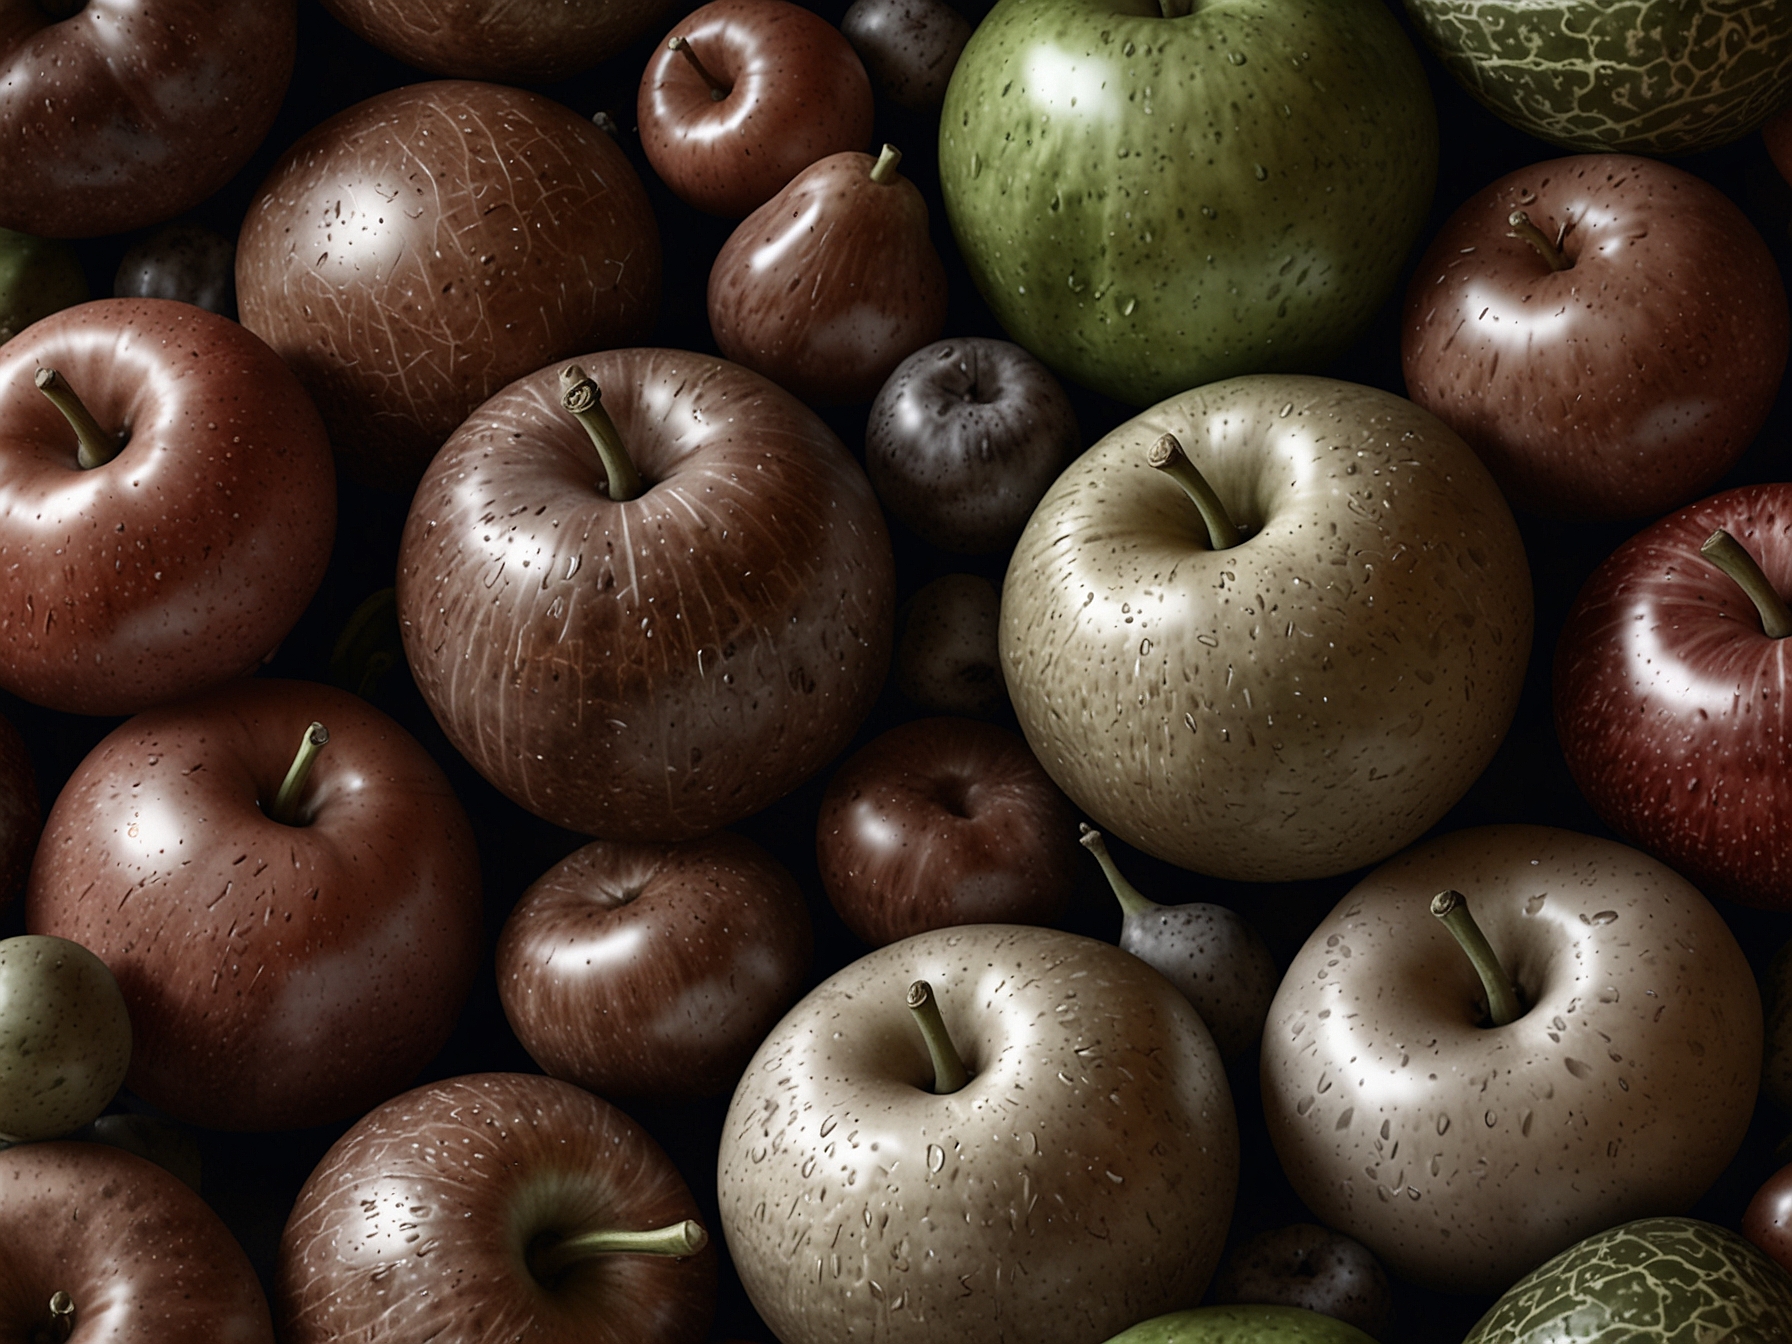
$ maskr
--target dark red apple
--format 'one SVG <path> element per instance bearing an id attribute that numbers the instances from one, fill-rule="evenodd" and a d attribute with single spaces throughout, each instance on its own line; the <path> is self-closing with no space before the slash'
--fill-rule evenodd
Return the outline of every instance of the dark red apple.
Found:
<path id="1" fill-rule="evenodd" d="M 1229 1251 L 1213 1283 L 1212 1298 L 1215 1303 L 1268 1304 L 1297 1307 L 1341 1320 L 1372 1337 L 1379 1337 L 1388 1325 L 1394 1301 L 1393 1289 L 1379 1261 L 1361 1242 L 1316 1224 L 1298 1223 L 1274 1228 L 1253 1236 Z"/>
<path id="2" fill-rule="evenodd" d="M 1402 359 L 1409 395 L 1470 442 L 1515 505 L 1547 516 L 1607 520 L 1653 516 L 1708 491 L 1753 440 L 1774 404 L 1788 353 L 1787 300 L 1773 256 L 1745 214 L 1720 191 L 1683 169 L 1643 157 L 1600 153 L 1541 162 L 1500 179 L 1466 202 L 1435 236 L 1408 289 L 1403 320 Z"/>
<path id="3" fill-rule="evenodd" d="M 479 861 L 467 819 L 440 768 L 400 726 L 358 698 L 325 685 L 251 679 L 139 715 L 108 734 L 78 767 L 53 804 L 26 895 L 26 926 L 82 943 L 108 964 L 126 997 L 135 1037 L 127 1087 L 173 1117 L 218 1129 L 263 1130 L 316 1125 L 352 1117 L 406 1085 L 445 1042 L 471 985 L 479 960 L 482 922 Z M 317 722 L 329 735 L 295 797 L 282 800 L 282 783 Z"/>
<path id="4" fill-rule="evenodd" d="M 808 165 L 837 152 L 865 149 L 872 137 L 874 109 L 870 83 L 860 59 L 841 32 L 820 15 L 786 0 L 711 0 L 677 24 L 648 63 L 640 85 L 636 109 L 642 146 L 655 172 L 680 199 L 702 211 L 729 218 L 743 218 L 772 197 Z"/>
<path id="5" fill-rule="evenodd" d="M 250 672 L 270 656 L 308 605 L 328 565 L 336 521 L 335 475 L 323 425 L 300 383 L 264 343 L 232 321 L 187 304 L 165 299 L 100 299 L 55 313 L 0 347 L 0 488 L 9 502 L 0 531 L 0 685 L 32 702 L 59 710 L 112 715 L 129 713 Z"/>
<path id="6" fill-rule="evenodd" d="M 87 237 L 124 232 L 171 218 L 213 195 L 246 164 L 273 125 L 293 72 L 297 41 L 295 0 L 61 0 L 57 4 L 15 0 L 0 7 L 0 164 L 5 165 L 5 188 L 0 193 L 0 226 L 51 237 Z"/>
<path id="7" fill-rule="evenodd" d="M 527 1340 L 537 1344 L 700 1344 L 714 1314 L 717 1270 L 694 1197 L 662 1148 L 622 1112 L 573 1085 L 537 1075 L 491 1073 L 450 1079 L 400 1095 L 363 1117 L 331 1148 L 300 1191 L 280 1242 L 274 1304 L 283 1344 L 378 1338 L 391 1344 Z"/>
<path id="8" fill-rule="evenodd" d="M 178 300 L 235 319 L 235 241 L 200 223 L 176 221 L 166 224 L 131 245 L 120 262 L 114 280 L 113 297 L 152 297 Z"/>
<path id="9" fill-rule="evenodd" d="M 1768 119 L 1762 126 L 1762 134 L 1769 156 L 1783 178 L 1792 184 L 1792 106 L 1788 106 Z"/>
<path id="10" fill-rule="evenodd" d="M 845 762 L 826 786 L 817 821 L 817 859 L 827 896 L 850 930 L 870 946 L 883 946 L 918 933 L 963 924 L 1051 924 L 1063 914 L 1074 886 L 1078 855 L 1073 812 L 1017 733 L 979 720 L 940 717 L 905 723 L 877 737 Z"/>
<path id="11" fill-rule="evenodd" d="M 504 925 L 495 953 L 500 997 L 512 1030 L 542 1070 L 610 1099 L 641 1098 L 661 1103 L 724 1095 L 734 1086 L 746 1061 L 806 985 L 813 945 L 811 922 L 802 892 L 786 869 L 755 843 L 727 831 L 674 845 L 594 842 L 571 854 L 528 887 Z"/>
<path id="12" fill-rule="evenodd" d="M 592 354 L 579 361 L 594 381 L 575 379 L 641 482 L 610 496 L 605 469 L 588 433 L 562 403 L 560 368 L 547 368 L 508 387 L 473 414 L 438 454 L 414 498 L 401 542 L 397 595 L 405 649 L 417 684 L 451 742 L 488 779 L 521 806 L 561 826 L 605 839 L 680 840 L 707 833 L 760 810 L 824 766 L 844 748 L 880 693 L 893 642 L 894 570 L 888 535 L 867 480 L 831 430 L 811 410 L 759 375 L 705 354 L 635 349 Z"/>
<path id="13" fill-rule="evenodd" d="M 23 890 L 41 830 L 42 816 L 36 769 L 22 735 L 10 719 L 0 714 L 0 911 L 4 911 Z"/>
<path id="14" fill-rule="evenodd" d="M 1743 1235 L 1787 1271 L 1792 1272 L 1792 1164 L 1779 1169 L 1762 1184 L 1745 1209 L 1739 1229 Z"/>
<path id="15" fill-rule="evenodd" d="M 620 147 L 589 120 L 538 94 L 474 81 L 437 81 L 387 91 L 344 111 L 309 132 L 283 155 L 248 210 L 238 244 L 236 281 L 241 319 L 289 363 L 315 398 L 346 470 L 359 481 L 408 495 L 436 448 L 474 407 L 512 380 L 556 359 L 590 348 L 632 343 L 646 336 L 658 310 L 661 257 L 658 230 L 644 189 Z"/>
<path id="16" fill-rule="evenodd" d="M 855 0 L 841 20 L 842 31 L 864 62 L 876 90 L 899 107 L 918 112 L 937 111 L 943 102 L 947 83 L 973 28 L 969 21 L 943 0 Z"/>

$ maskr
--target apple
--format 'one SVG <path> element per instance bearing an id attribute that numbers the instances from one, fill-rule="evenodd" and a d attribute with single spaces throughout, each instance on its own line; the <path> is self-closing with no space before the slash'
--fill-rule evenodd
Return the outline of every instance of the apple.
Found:
<path id="1" fill-rule="evenodd" d="M 1636 1217 L 1685 1213 L 1732 1161 L 1748 1129 L 1761 1073 L 1761 1004 L 1748 961 L 1722 918 L 1689 882 L 1653 858 L 1613 841 L 1547 827 L 1508 824 L 1451 832 L 1385 863 L 1354 886 L 1296 954 L 1272 1006 L 1261 1052 L 1265 1123 L 1288 1180 L 1317 1220 L 1365 1244 L 1401 1279 L 1451 1292 L 1494 1292 L 1584 1237 Z M 1484 974 L 1426 905 L 1444 891 L 1460 892 L 1487 945 Z"/>
<path id="2" fill-rule="evenodd" d="M 1388 1327 L 1393 1301 L 1393 1291 L 1379 1261 L 1358 1241 L 1313 1223 L 1297 1223 L 1260 1232 L 1234 1248 L 1223 1261 L 1213 1287 L 1213 1298 L 1220 1303 L 1259 1304 L 1297 1307 L 1342 1321 L 1377 1339 Z"/>
<path id="3" fill-rule="evenodd" d="M 202 224 L 178 221 L 164 225 L 132 244 L 119 262 L 113 286 L 114 297 L 149 297 L 180 300 L 233 319 L 236 315 L 235 284 L 235 241 Z"/>
<path id="4" fill-rule="evenodd" d="M 1346 1322 L 1293 1305 L 1255 1304 L 1219 1304 L 1167 1313 L 1138 1324 L 1114 1336 L 1107 1344 L 1369 1344 L 1374 1338 Z"/>
<path id="5" fill-rule="evenodd" d="M 1325 379 L 1265 374 L 1198 387 L 1124 423 L 1080 456 L 1044 495 L 1015 548 L 1004 580 L 1000 647 L 1005 678 L 1024 735 L 1047 772 L 1098 827 L 1155 856 L 1213 876 L 1265 882 L 1336 875 L 1377 861 L 1418 838 L 1462 796 L 1492 758 L 1516 710 L 1532 638 L 1532 583 L 1511 509 L 1467 445 L 1427 412 L 1383 391 Z M 1199 477 L 1222 509 L 1214 523 L 1243 537 L 1229 545 L 1191 499 Z"/>
<path id="6" fill-rule="evenodd" d="M 505 1016 L 525 1049 L 544 1071 L 609 1099 L 638 1098 L 664 1103 L 727 1095 L 752 1052 L 807 984 L 813 947 L 812 926 L 802 891 L 786 868 L 753 842 L 725 831 L 678 844 L 592 842 L 576 850 L 531 884 L 504 923 L 496 948 L 498 987 Z"/>
<path id="7" fill-rule="evenodd" d="M 1763 141 L 1772 162 L 1786 181 L 1792 185 L 1792 105 L 1788 105 L 1767 119 L 1762 128 Z"/>
<path id="8" fill-rule="evenodd" d="M 25 935 L 0 940 L 0 1141 L 14 1143 L 64 1136 L 93 1121 L 109 1104 L 123 1082 L 131 1054 L 131 1024 L 122 994 L 106 964 L 83 946 L 57 937 Z"/>
<path id="9" fill-rule="evenodd" d="M 79 765 L 53 804 L 32 872 L 25 910 L 27 929 L 79 941 L 107 963 L 123 992 L 135 1034 L 128 1087 L 169 1116 L 218 1130 L 289 1129 L 346 1120 L 405 1086 L 447 1040 L 479 965 L 482 923 L 479 861 L 469 823 L 440 768 L 400 726 L 356 697 L 323 685 L 262 679 L 241 681 L 131 718 L 107 735 Z"/>
<path id="10" fill-rule="evenodd" d="M 902 695 L 929 713 L 973 717 L 993 714 L 1007 705 L 998 652 L 999 594 L 990 580 L 974 573 L 946 574 L 922 586 L 905 606 L 896 651 L 896 680 Z"/>
<path id="11" fill-rule="evenodd" d="M 269 1307 L 251 1263 L 226 1226 L 198 1194 L 155 1163 L 112 1146 L 95 1143 L 56 1141 L 18 1145 L 0 1152 L 0 1260 L 0 1334 L 19 1341 L 178 1340 L 186 1344 L 274 1344 Z"/>
<path id="12" fill-rule="evenodd" d="M 842 752 L 879 695 L 893 644 L 894 570 L 888 535 L 865 476 L 826 424 L 795 398 L 755 373 L 705 354 L 633 348 L 584 356 L 565 390 L 594 428 L 566 409 L 559 367 L 546 368 L 509 386 L 465 422 L 436 457 L 413 499 L 400 547 L 397 598 L 405 651 L 418 687 L 455 748 L 512 801 L 559 826 L 604 839 L 687 840 L 741 820 L 787 793 Z M 640 486 L 609 489 L 624 466 Z M 608 469 L 588 433 L 606 442 Z"/>
<path id="13" fill-rule="evenodd" d="M 1202 383 L 1245 373 L 1316 370 L 1355 341 L 1393 289 L 1429 211 L 1437 167 L 1439 129 L 1419 56 L 1382 0 L 1249 0 L 1197 5 L 1161 0 L 1001 0 L 982 21 L 959 58 L 942 110 L 938 165 L 947 216 L 975 285 L 1008 335 L 1061 374 L 1122 402 L 1144 406 Z"/>
<path id="14" fill-rule="evenodd" d="M 1781 944 L 1768 967 L 1764 985 L 1764 996 L 1766 1009 L 1764 1066 L 1762 1087 L 1763 1095 L 1785 1115 L 1792 1115 L 1792 939 Z"/>
<path id="15" fill-rule="evenodd" d="M 1788 1272 L 1792 1272 L 1792 1164 L 1781 1168 L 1766 1180 L 1751 1199 L 1744 1212 L 1739 1229 L 1742 1235 Z"/>
<path id="16" fill-rule="evenodd" d="M 658 311 L 661 265 L 659 236 L 648 195 L 621 148 L 588 119 L 539 94 L 475 81 L 435 81 L 384 91 L 318 124 L 286 150 L 256 193 L 237 242 L 236 284 L 242 321 L 289 363 L 317 401 L 347 473 L 362 483 L 407 497 L 437 447 L 476 406 L 511 381 L 553 360 L 596 346 L 627 344 L 646 336 Z"/>
<path id="17" fill-rule="evenodd" d="M 38 320 L 64 308 L 86 301 L 90 295 L 80 256 L 71 244 L 58 239 L 47 239 L 0 228 L 0 345 Z"/>
<path id="18" fill-rule="evenodd" d="M 1540 162 L 1502 177 L 1463 204 L 1435 235 L 1407 290 L 1400 344 L 1408 395 L 1444 420 L 1478 452 L 1515 506 L 1580 521 L 1655 516 L 1705 493 L 1754 440 L 1774 406 L 1788 353 L 1788 305 L 1777 264 L 1754 225 L 1728 197 L 1688 171 L 1636 155 L 1594 154 Z"/>
<path id="19" fill-rule="evenodd" d="M 336 523 L 336 481 L 324 425 L 299 382 L 269 347 L 234 321 L 167 299 L 99 299 L 57 312 L 0 347 L 0 489 L 11 503 L 0 523 L 0 686 L 40 706 L 86 714 L 123 715 L 249 673 L 269 657 L 308 606 L 327 569 Z"/>
<path id="20" fill-rule="evenodd" d="M 395 1344 L 442 1340 L 530 1340 L 545 1344 L 701 1344 L 715 1309 L 716 1264 L 691 1191 L 662 1149 L 620 1110 L 568 1083 L 536 1075 L 491 1073 L 445 1079 L 400 1095 L 366 1114 L 335 1143 L 302 1187 L 281 1236 L 274 1296 L 282 1344 L 318 1344 L 376 1333 Z"/>
<path id="21" fill-rule="evenodd" d="M 740 220 L 760 207 L 810 164 L 835 153 L 864 150 L 872 138 L 873 94 L 862 62 L 839 30 L 811 10 L 784 0 L 712 0 L 682 18 L 648 62 L 639 87 L 636 111 L 642 148 L 654 170 L 679 199 L 703 212 Z"/>
<path id="22" fill-rule="evenodd" d="M 1745 136 L 1782 105 L 1792 88 L 1792 28 L 1777 0 L 1739 0 L 1717 9 L 1665 0 L 1616 5 L 1603 0 L 1405 0 L 1406 12 L 1423 39 L 1456 80 L 1481 103 L 1517 129 L 1568 149 L 1675 155 L 1711 150 Z"/>
<path id="23" fill-rule="evenodd" d="M 1086 1344 L 1200 1296 L 1220 1255 L 1238 1176 L 1238 1131 L 1222 1064 L 1200 1017 L 1164 978 L 1109 944 L 1049 929 L 985 924 L 941 930 L 888 945 L 844 967 L 808 994 L 764 1041 L 733 1096 L 722 1135 L 717 1177 L 722 1227 L 744 1290 L 772 1333 L 785 1344 L 832 1344 L 852 1337 L 907 1344 L 944 1337 Z"/>
<path id="24" fill-rule="evenodd" d="M 6 190 L 0 194 L 0 226 L 50 237 L 86 238 L 123 232 L 169 219 L 213 196 L 249 161 L 273 125 L 292 77 L 297 47 L 296 0 L 26 0 L 8 4 L 0 30 L 0 163 L 6 164 Z"/>
<path id="25" fill-rule="evenodd" d="M 972 31 L 972 24 L 944 0 L 854 0 L 841 19 L 841 30 L 865 64 L 869 76 L 877 91 L 897 106 L 915 112 L 935 112 L 941 107 L 951 73 Z"/>

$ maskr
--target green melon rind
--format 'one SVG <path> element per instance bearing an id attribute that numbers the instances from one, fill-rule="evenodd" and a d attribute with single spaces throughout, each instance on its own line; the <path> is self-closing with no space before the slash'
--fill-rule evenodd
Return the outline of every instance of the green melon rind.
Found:
<path id="1" fill-rule="evenodd" d="M 1174 1312 L 1142 1322 L 1112 1338 L 1106 1344 L 1374 1344 L 1373 1338 L 1356 1327 L 1332 1317 L 1298 1307 L 1281 1305 L 1236 1304 L 1203 1307 Z"/>
<path id="2" fill-rule="evenodd" d="M 1754 130 L 1792 96 L 1792 5 L 1783 0 L 1405 0 L 1407 12 L 1431 49 L 1468 92 L 1508 123 L 1556 145 L 1575 150 L 1673 155 L 1707 150 L 1734 141 Z"/>
<path id="3" fill-rule="evenodd" d="M 1687 1344 L 1792 1344 L 1792 1277 L 1745 1239 L 1723 1227 L 1689 1218 L 1665 1217 L 1635 1221 L 1585 1239 L 1528 1274 L 1502 1296 L 1466 1337 L 1463 1344 Z"/>

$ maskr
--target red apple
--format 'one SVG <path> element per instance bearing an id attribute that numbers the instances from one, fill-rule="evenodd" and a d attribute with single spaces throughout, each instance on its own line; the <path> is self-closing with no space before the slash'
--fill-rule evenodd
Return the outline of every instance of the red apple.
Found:
<path id="1" fill-rule="evenodd" d="M 1745 1209 L 1740 1226 L 1740 1232 L 1783 1268 L 1792 1273 L 1792 1164 L 1779 1169 L 1762 1184 Z"/>
<path id="2" fill-rule="evenodd" d="M 864 62 L 877 90 L 898 106 L 916 112 L 938 112 L 956 62 L 972 32 L 971 22 L 942 0 L 855 0 L 841 20 L 842 31 Z"/>
<path id="3" fill-rule="evenodd" d="M 355 1115 L 404 1086 L 444 1043 L 471 986 L 481 950 L 480 866 L 467 819 L 438 766 L 396 723 L 354 696 L 322 685 L 254 679 L 142 714 L 110 733 L 79 766 L 53 805 L 26 896 L 27 927 L 82 943 L 108 964 L 125 995 L 136 1037 L 127 1086 L 175 1118 L 219 1129 L 259 1130 L 317 1125 Z M 282 783 L 315 722 L 329 733 L 295 799 L 282 799 Z"/>

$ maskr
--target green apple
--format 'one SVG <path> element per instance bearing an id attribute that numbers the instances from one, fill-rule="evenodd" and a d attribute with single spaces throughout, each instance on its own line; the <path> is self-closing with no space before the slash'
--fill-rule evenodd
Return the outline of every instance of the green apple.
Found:
<path id="1" fill-rule="evenodd" d="M 1296 1307 L 1275 1305 L 1220 1305 L 1173 1312 L 1143 1322 L 1112 1338 L 1107 1344 L 1371 1344 L 1373 1338 L 1354 1326 L 1323 1314 Z"/>
<path id="2" fill-rule="evenodd" d="M 1435 111 L 1417 53 L 1382 0 L 1145 0 L 1000 0 L 973 35 L 954 72 L 943 109 L 939 161 L 944 203 L 961 252 L 980 291 L 1011 336 L 1062 374 L 1133 405 L 1145 405 L 1204 382 L 1246 372 L 1316 370 L 1355 339 L 1391 290 L 1430 207 L 1439 153 Z"/>
<path id="3" fill-rule="evenodd" d="M 55 312 L 88 299 L 89 292 L 81 262 L 70 243 L 0 228 L 0 344 L 6 341 L 32 323 Z"/>
<path id="4" fill-rule="evenodd" d="M 1782 0 L 1724 0 L 1724 4 L 1664 0 L 1405 0 L 1407 13 L 1439 59 L 1468 92 L 1509 124 L 1562 147 L 1591 152 L 1613 150 L 1647 154 L 1675 154 L 1707 150 L 1738 139 L 1760 125 L 1792 92 L 1792 8 Z"/>

